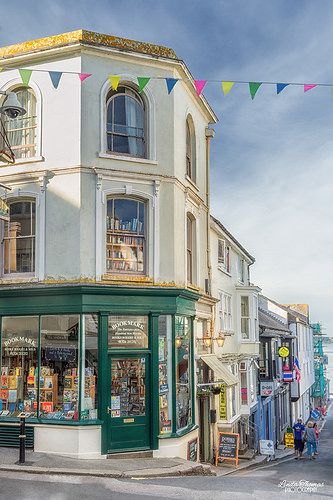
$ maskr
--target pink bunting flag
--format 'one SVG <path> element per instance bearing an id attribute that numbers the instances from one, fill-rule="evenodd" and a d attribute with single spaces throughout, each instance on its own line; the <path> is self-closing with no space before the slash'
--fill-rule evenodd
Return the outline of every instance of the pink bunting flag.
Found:
<path id="1" fill-rule="evenodd" d="M 317 84 L 304 84 L 304 92 L 306 92 L 317 86 Z"/>
<path id="2" fill-rule="evenodd" d="M 207 80 L 194 80 L 194 83 L 196 90 L 197 95 L 200 96 L 202 92 L 204 87 L 205 87 Z"/>
<path id="3" fill-rule="evenodd" d="M 79 73 L 78 75 L 81 82 L 82 82 L 92 75 L 93 74 Z"/>

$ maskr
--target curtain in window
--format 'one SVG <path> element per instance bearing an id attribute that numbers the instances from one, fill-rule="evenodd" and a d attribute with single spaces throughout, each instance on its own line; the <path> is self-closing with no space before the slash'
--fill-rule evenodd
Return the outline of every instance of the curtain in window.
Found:
<path id="1" fill-rule="evenodd" d="M 130 97 L 125 96 L 125 112 L 126 125 L 128 136 L 128 151 L 131 155 L 136 156 L 143 156 L 143 140 L 142 142 L 143 134 L 143 112 L 142 108 L 137 101 Z"/>

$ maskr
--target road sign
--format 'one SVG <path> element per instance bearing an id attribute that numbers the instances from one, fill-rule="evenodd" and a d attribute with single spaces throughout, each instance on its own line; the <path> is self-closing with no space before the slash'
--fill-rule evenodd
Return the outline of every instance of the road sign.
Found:
<path id="1" fill-rule="evenodd" d="M 274 455 L 275 451 L 274 450 L 274 444 L 272 440 L 260 440 L 259 442 L 260 450 L 260 454 L 269 455 Z"/>
<path id="2" fill-rule="evenodd" d="M 313 410 L 311 413 L 311 417 L 315 419 L 318 419 L 320 416 L 320 412 L 317 410 Z"/>

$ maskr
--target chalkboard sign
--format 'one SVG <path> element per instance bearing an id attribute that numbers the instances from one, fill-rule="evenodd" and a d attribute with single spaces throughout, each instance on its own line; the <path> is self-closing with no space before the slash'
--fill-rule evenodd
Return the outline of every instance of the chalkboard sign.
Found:
<path id="1" fill-rule="evenodd" d="M 197 462 L 198 452 L 198 438 L 196 438 L 188 442 L 187 456 L 187 460 L 195 462 Z"/>
<path id="2" fill-rule="evenodd" d="M 49 361 L 57 361 L 74 362 L 76 359 L 76 350 L 75 348 L 67 347 L 46 347 L 45 350 L 45 359 Z"/>
<path id="3" fill-rule="evenodd" d="M 218 434 L 218 442 L 216 454 L 216 465 L 223 460 L 234 460 L 238 466 L 238 460 L 239 438 L 239 434 L 233 433 L 222 432 Z"/>

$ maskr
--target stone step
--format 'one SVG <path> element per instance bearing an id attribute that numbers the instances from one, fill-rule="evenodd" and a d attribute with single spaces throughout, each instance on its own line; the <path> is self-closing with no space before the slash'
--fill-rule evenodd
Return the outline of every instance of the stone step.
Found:
<path id="1" fill-rule="evenodd" d="M 256 453 L 252 450 L 248 450 L 243 454 L 239 454 L 239 459 L 246 460 L 252 460 L 254 458 L 255 454 Z"/>
<path id="2" fill-rule="evenodd" d="M 153 452 L 152 450 L 149 450 L 145 451 L 140 451 L 126 452 L 122 452 L 110 454 L 107 455 L 107 459 L 126 459 L 147 458 L 153 458 Z"/>

